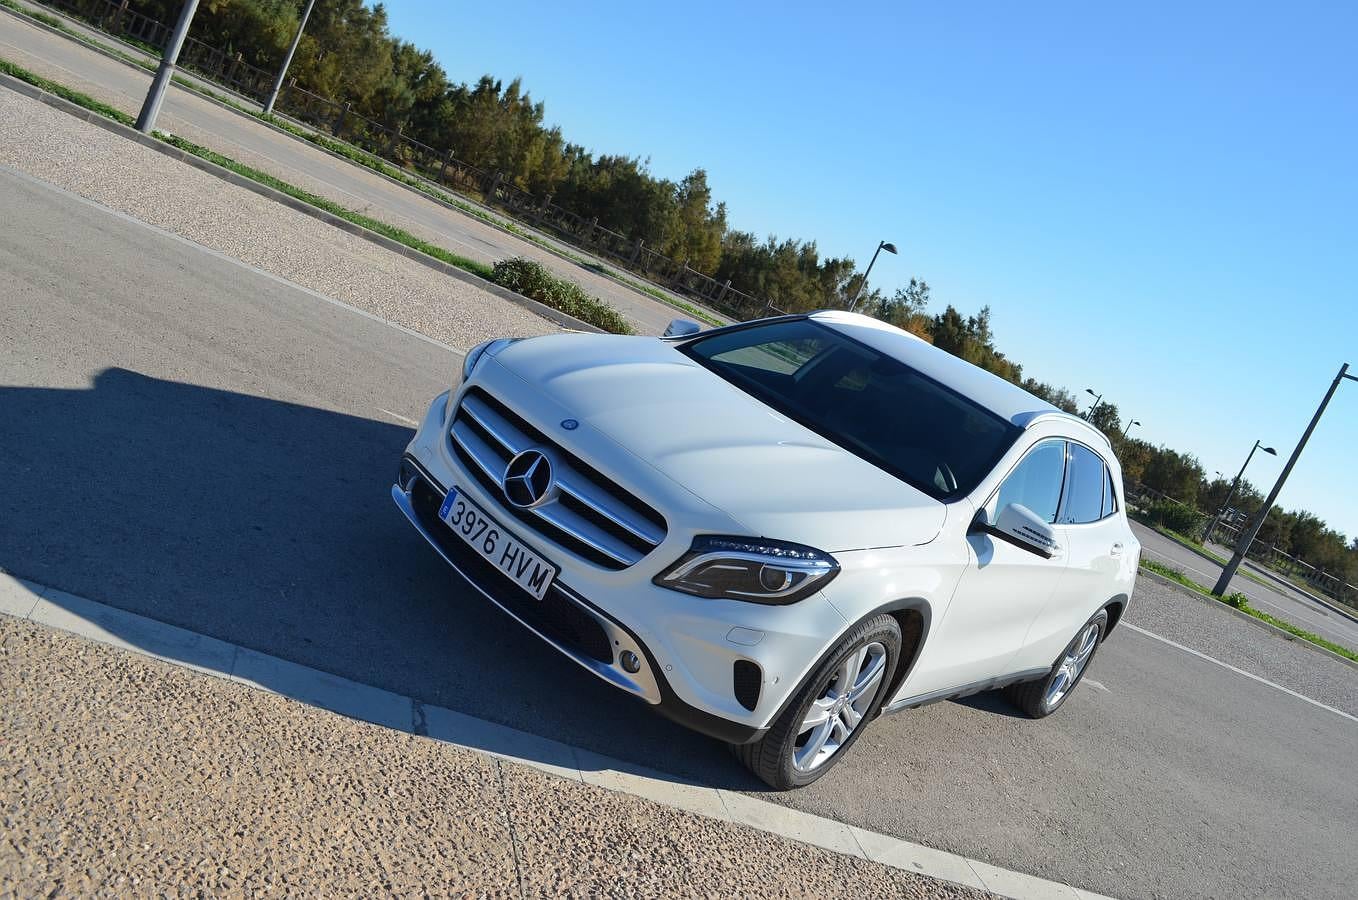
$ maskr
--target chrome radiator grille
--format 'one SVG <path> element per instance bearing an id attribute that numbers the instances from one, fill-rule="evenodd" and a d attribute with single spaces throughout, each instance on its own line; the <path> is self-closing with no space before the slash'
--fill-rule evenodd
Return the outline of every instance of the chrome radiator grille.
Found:
<path id="1" fill-rule="evenodd" d="M 547 539 L 607 569 L 622 569 L 637 563 L 664 539 L 667 527 L 659 513 L 564 449 L 483 390 L 473 387 L 463 397 L 448 435 L 452 449 L 488 490 L 504 501 L 503 480 L 508 461 L 525 450 L 536 449 L 549 456 L 557 492 L 543 504 L 526 509 L 504 502 L 505 509 Z"/>

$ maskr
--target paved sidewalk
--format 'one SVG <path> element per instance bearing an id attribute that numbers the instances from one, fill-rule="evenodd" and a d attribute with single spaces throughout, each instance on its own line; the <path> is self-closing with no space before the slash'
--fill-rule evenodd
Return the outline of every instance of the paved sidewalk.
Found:
<path id="1" fill-rule="evenodd" d="M 71 636 L 32 622 L 0 615 L 0 896 L 288 893 L 315 896 L 398 894 L 556 896 L 888 896 L 980 898 L 983 893 L 561 778 L 450 745 L 338 716 L 288 699 Z"/>

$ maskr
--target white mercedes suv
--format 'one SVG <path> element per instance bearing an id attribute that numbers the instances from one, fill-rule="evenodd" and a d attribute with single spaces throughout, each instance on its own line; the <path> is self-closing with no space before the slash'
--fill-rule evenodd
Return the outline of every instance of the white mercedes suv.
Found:
<path id="1" fill-rule="evenodd" d="M 678 322 L 664 338 L 571 334 L 482 343 L 466 355 L 460 386 L 436 398 L 402 459 L 392 497 L 418 531 L 479 592 L 560 652 L 606 681 L 687 726 L 731 744 L 744 764 L 775 789 L 803 786 L 825 774 L 878 714 L 1001 687 L 1030 716 L 1045 717 L 1064 703 L 1129 602 L 1141 551 L 1124 515 L 1120 467 L 1105 436 L 1088 423 L 901 330 L 857 314 L 824 312 L 744 323 L 705 332 Z"/>

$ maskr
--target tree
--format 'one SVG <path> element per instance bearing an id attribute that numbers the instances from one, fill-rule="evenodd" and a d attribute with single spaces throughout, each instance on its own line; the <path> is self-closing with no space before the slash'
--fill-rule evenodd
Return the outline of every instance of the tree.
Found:
<path id="1" fill-rule="evenodd" d="M 1155 451 L 1154 447 L 1146 441 L 1133 438 L 1122 442 L 1118 450 L 1118 458 L 1123 471 L 1124 482 L 1135 484 L 1145 482 L 1145 471 Z"/>
<path id="2" fill-rule="evenodd" d="M 1045 382 L 1040 382 L 1030 377 L 1024 380 L 1021 386 L 1026 390 L 1065 412 L 1073 414 L 1078 414 L 1078 405 L 1074 396 L 1069 390 L 1056 387 Z"/>
<path id="3" fill-rule="evenodd" d="M 1021 367 L 1009 360 L 995 348 L 990 327 L 990 306 L 984 306 L 976 315 L 965 318 L 950 304 L 944 312 L 934 318 L 931 330 L 933 343 L 938 347 L 1014 383 L 1021 383 L 1022 378 Z"/>
<path id="4" fill-rule="evenodd" d="M 870 306 L 865 303 L 864 307 L 873 316 L 932 342 L 931 320 L 927 313 L 930 297 L 930 287 L 924 280 L 912 277 L 908 285 L 902 288 L 898 288 L 892 297 L 874 300 Z"/>
<path id="5" fill-rule="evenodd" d="M 1198 489 L 1203 479 L 1203 470 L 1197 459 L 1190 454 L 1184 454 L 1162 446 L 1152 449 L 1142 475 L 1142 482 L 1151 488 L 1186 504 L 1192 505 L 1196 502 Z"/>
<path id="6" fill-rule="evenodd" d="M 726 229 L 725 204 L 714 204 L 706 173 L 703 169 L 695 169 L 675 187 L 673 201 L 663 227 L 661 251 L 673 259 L 684 261 L 692 268 L 709 274 L 716 269 L 721 257 L 721 238 Z"/>
<path id="7" fill-rule="evenodd" d="M 1089 418 L 1090 423 L 1105 434 L 1113 438 L 1120 438 L 1121 428 L 1117 405 L 1105 401 L 1098 404 L 1092 411 Z"/>

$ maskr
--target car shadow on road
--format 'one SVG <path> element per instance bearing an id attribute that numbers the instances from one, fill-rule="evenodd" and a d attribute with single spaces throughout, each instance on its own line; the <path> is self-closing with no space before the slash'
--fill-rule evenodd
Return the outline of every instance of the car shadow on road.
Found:
<path id="1" fill-rule="evenodd" d="M 385 709 L 375 691 L 403 696 L 552 739 L 501 752 L 544 755 L 543 763 L 560 765 L 558 741 L 679 781 L 748 791 L 762 788 L 718 744 L 660 718 L 550 649 L 477 595 L 426 546 L 390 501 L 389 488 L 410 428 L 327 409 L 108 368 L 88 385 L 68 388 L 0 387 L 0 484 L 5 484 L 0 520 L 0 564 L 16 575 L 58 590 L 48 600 L 108 631 L 112 639 L 210 671 L 234 675 L 296 699 L 364 715 L 365 703 Z M 119 616 L 100 616 L 99 605 L 124 610 L 207 637 L 169 643 Z M 298 690 L 298 673 L 268 657 L 333 674 L 334 686 Z M 217 641 L 249 647 L 226 659 Z M 306 385 L 289 386 L 304 398 Z"/>
<path id="2" fill-rule="evenodd" d="M 962 698 L 958 698 L 953 702 L 974 710 L 1017 719 L 1026 720 L 1030 718 L 1008 700 L 1001 691 L 988 691 Z"/>

